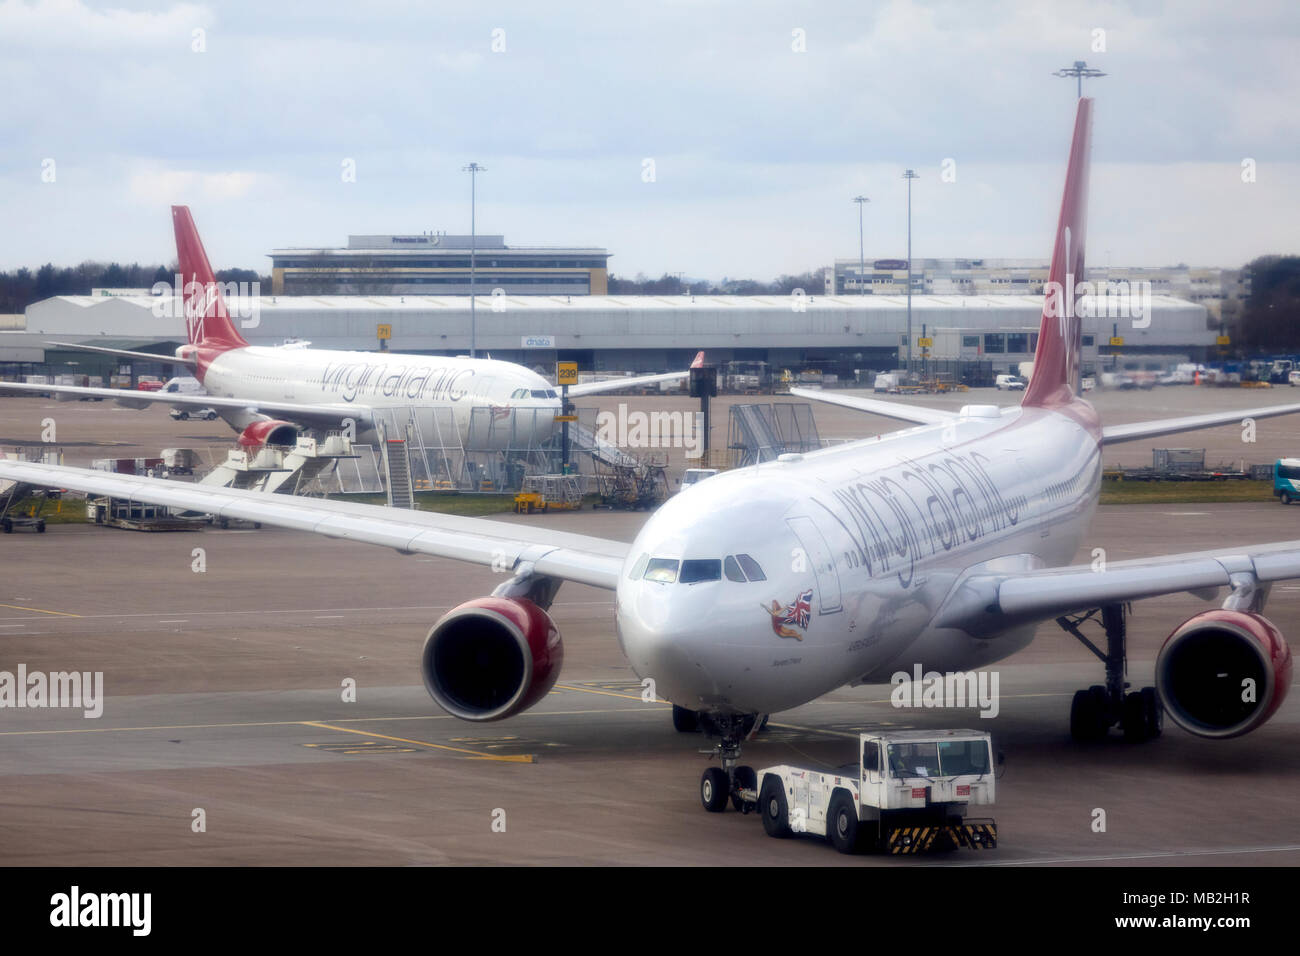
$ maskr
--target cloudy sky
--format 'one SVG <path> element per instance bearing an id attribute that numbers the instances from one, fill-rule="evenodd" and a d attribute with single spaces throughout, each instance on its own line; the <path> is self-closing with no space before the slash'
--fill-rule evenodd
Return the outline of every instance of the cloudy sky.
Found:
<path id="1" fill-rule="evenodd" d="M 1086 87 L 1096 98 L 1090 236 L 1092 263 L 1236 265 L 1260 253 L 1300 253 L 1300 8 L 1293 2 L 813 2 L 665 0 L 641 4 L 549 0 L 545 3 L 263 2 L 160 3 L 0 0 L 0 269 L 88 259 L 153 262 L 174 258 L 168 204 L 190 204 L 215 265 L 268 269 L 272 247 L 344 244 L 349 233 L 469 232 L 469 161 L 488 167 L 479 180 L 479 229 L 515 244 L 592 244 L 610 249 L 612 272 L 761 279 L 858 255 L 856 194 L 867 194 L 867 257 L 899 257 L 906 251 L 906 167 L 914 167 L 914 256 L 1047 257 L 1073 115 L 1074 82 L 1050 74 L 1079 59 L 1110 74 Z"/>

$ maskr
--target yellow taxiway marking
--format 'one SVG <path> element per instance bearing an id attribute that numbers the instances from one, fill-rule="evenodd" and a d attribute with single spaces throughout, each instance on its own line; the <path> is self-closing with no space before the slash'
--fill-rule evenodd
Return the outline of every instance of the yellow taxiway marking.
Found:
<path id="1" fill-rule="evenodd" d="M 93 727 L 62 729 L 12 731 L 0 731 L 0 736 L 30 736 L 173 730 L 222 729 L 248 727 L 298 726 L 311 722 L 298 720 L 285 721 L 229 722 L 187 725 L 150 725 L 127 727 Z M 528 717 L 580 716 L 597 714 L 606 715 L 622 715 L 639 713 L 631 708 L 615 708 L 556 711 L 530 711 Z M 409 721 L 416 720 L 455 720 L 459 719 L 447 714 L 433 715 L 385 716 L 366 718 L 348 718 L 339 720 L 340 723 Z"/>
<path id="2" fill-rule="evenodd" d="M 505 762 L 532 763 L 534 758 L 531 754 L 513 755 L 499 755 L 439 744 L 380 734 L 362 730 L 341 727 L 314 721 L 303 721 L 303 725 L 321 728 L 338 732 L 355 734 L 380 739 L 469 755 L 473 758 Z"/>
<path id="3" fill-rule="evenodd" d="M 66 612 L 5 604 L 0 604 L 0 608 L 6 608 L 33 612 L 51 615 L 72 617 L 76 618 L 82 615 Z"/>
<path id="4" fill-rule="evenodd" d="M 625 694 L 592 688 L 587 688 L 571 685 L 562 685 L 557 683 L 554 688 L 594 694 L 614 697 L 646 703 L 652 703 L 664 705 L 670 704 L 669 701 L 656 699 L 655 701 L 644 701 L 641 696 Z"/>

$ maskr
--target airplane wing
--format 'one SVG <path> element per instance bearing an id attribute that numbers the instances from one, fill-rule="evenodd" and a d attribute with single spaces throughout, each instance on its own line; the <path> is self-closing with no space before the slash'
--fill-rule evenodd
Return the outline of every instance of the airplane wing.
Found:
<path id="1" fill-rule="evenodd" d="M 83 398 L 111 399 L 126 407 L 140 409 L 153 404 L 238 411 L 247 411 L 286 417 L 305 424 L 320 425 L 330 428 L 337 427 L 347 419 L 352 419 L 358 426 L 370 424 L 372 410 L 367 406 L 343 404 L 306 404 L 163 392 L 152 392 L 122 389 L 2 382 L 0 392 L 19 392 Z"/>
<path id="2" fill-rule="evenodd" d="M 843 394 L 815 389 L 791 388 L 789 394 L 796 397 L 838 405 L 881 416 L 904 421 L 914 424 L 933 424 L 944 423 L 954 419 L 958 416 L 953 412 L 907 405 L 899 403 Z"/>
<path id="3" fill-rule="evenodd" d="M 47 342 L 46 345 L 62 348 L 143 360 L 192 368 L 197 367 L 197 359 L 192 357 L 186 358 L 134 351 L 79 344 L 55 342 Z"/>
<path id="4" fill-rule="evenodd" d="M 626 543 L 510 522 L 243 490 L 18 461 L 0 460 L 0 479 L 163 505 L 178 511 L 188 510 L 395 548 L 403 553 L 422 553 L 480 564 L 512 572 L 527 564 L 535 574 L 614 590 L 629 547 Z"/>
<path id="5" fill-rule="evenodd" d="M 1300 578 L 1300 542 L 1295 540 L 1240 548 L 1186 553 L 1109 563 L 1103 571 L 1091 565 L 999 571 L 975 571 L 958 580 L 937 618 L 938 625 L 959 628 L 975 635 L 988 634 L 1019 624 L 1056 617 L 1105 605 L 1182 592 L 1205 593 L 1253 580 L 1264 586 L 1276 581 Z"/>
<path id="6" fill-rule="evenodd" d="M 1219 412 L 1185 417 L 1103 427 L 1102 431 L 1104 444 L 1114 444 L 1180 432 L 1195 430 L 1230 424 L 1239 424 L 1246 419 L 1257 419 L 1300 412 L 1300 404 L 1288 404 L 1251 409 Z"/>
<path id="7" fill-rule="evenodd" d="M 663 382 L 678 381 L 690 375 L 689 370 L 652 375 L 618 378 L 599 382 L 587 383 L 569 387 L 568 394 L 571 398 L 585 396 Z M 691 368 L 703 366 L 704 352 L 699 351 L 692 363 Z"/>

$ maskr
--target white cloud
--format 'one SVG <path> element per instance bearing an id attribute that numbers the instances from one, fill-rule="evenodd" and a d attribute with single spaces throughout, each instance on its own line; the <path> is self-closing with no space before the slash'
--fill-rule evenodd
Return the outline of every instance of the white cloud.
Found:
<path id="1" fill-rule="evenodd" d="M 185 3 L 175 4 L 160 12 L 127 10 L 113 7 L 93 9 L 81 0 L 38 0 L 34 3 L 17 0 L 3 0 L 0 4 L 0 48 L 13 48 L 79 50 L 92 49 L 135 51 L 142 47 L 171 43 L 188 47 L 193 29 L 210 27 L 214 19 L 212 12 L 205 6 Z"/>
<path id="2" fill-rule="evenodd" d="M 213 172 L 159 168 L 138 169 L 130 175 L 129 188 L 131 197 L 143 204 L 157 206 L 205 201 L 222 201 L 245 198 L 268 178 L 259 173 L 238 170 Z"/>

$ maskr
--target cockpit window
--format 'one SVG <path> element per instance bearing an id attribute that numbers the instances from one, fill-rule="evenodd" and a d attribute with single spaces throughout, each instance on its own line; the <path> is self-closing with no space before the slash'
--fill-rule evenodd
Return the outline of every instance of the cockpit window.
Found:
<path id="1" fill-rule="evenodd" d="M 679 561 L 675 559 L 655 558 L 648 561 L 643 578 L 648 581 L 663 583 L 674 583 L 677 579 Z"/>
<path id="2" fill-rule="evenodd" d="M 746 579 L 735 557 L 733 556 L 727 556 L 723 563 L 723 569 L 726 576 L 729 581 L 744 583 Z"/>
<path id="3" fill-rule="evenodd" d="M 679 580 L 682 583 L 691 584 L 721 580 L 721 561 L 717 559 L 689 559 L 682 562 Z"/>
<path id="4" fill-rule="evenodd" d="M 511 399 L 520 399 L 529 397 L 529 389 L 519 388 L 514 390 L 511 394 Z"/>
<path id="5" fill-rule="evenodd" d="M 741 567 L 744 571 L 749 581 L 753 582 L 766 580 L 766 576 L 759 565 L 752 557 L 747 554 L 739 554 L 736 557 Z"/>
<path id="6" fill-rule="evenodd" d="M 629 573 L 629 580 L 635 581 L 640 580 L 646 568 L 649 558 L 648 553 L 643 553 L 639 558 Z"/>
<path id="7" fill-rule="evenodd" d="M 533 389 L 531 392 L 531 398 L 544 398 L 549 399 L 558 397 L 554 389 Z"/>

